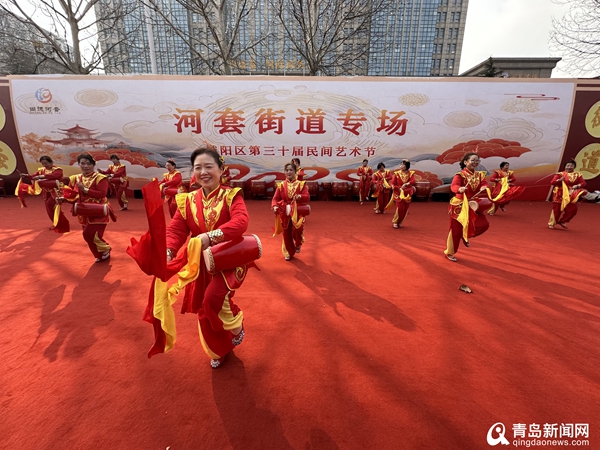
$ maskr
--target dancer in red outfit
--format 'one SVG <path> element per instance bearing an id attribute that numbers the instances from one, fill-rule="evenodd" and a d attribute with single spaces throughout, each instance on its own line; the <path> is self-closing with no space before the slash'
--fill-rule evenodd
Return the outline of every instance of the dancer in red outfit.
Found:
<path id="1" fill-rule="evenodd" d="M 376 199 L 376 204 L 374 209 L 376 214 L 383 214 L 385 208 L 389 202 L 392 176 L 389 170 L 385 170 L 385 164 L 381 161 L 377 166 L 377 170 L 373 175 L 373 183 L 375 186 L 375 191 L 372 196 L 372 197 Z"/>
<path id="2" fill-rule="evenodd" d="M 297 177 L 298 181 L 304 181 L 304 180 L 306 176 L 304 169 L 301 167 L 299 158 L 294 158 L 290 161 L 296 167 L 297 173 Z"/>
<path id="3" fill-rule="evenodd" d="M 181 173 L 176 170 L 176 164 L 174 160 L 167 160 L 166 167 L 169 171 L 163 175 L 163 179 L 159 181 L 159 186 L 164 196 L 164 200 L 168 207 L 171 218 L 173 218 L 177 209 L 177 204 L 175 199 L 176 193 L 181 193 L 182 179 Z"/>
<path id="4" fill-rule="evenodd" d="M 283 233 L 282 250 L 285 260 L 288 261 L 292 259 L 295 253 L 299 253 L 304 242 L 304 233 L 305 217 L 301 215 L 298 209 L 298 204 L 307 204 L 310 200 L 310 195 L 304 181 L 297 180 L 296 175 L 296 167 L 291 163 L 287 163 L 284 168 L 286 179 L 278 185 L 272 200 L 272 209 L 276 216 L 275 232 L 273 236 Z"/>
<path id="5" fill-rule="evenodd" d="M 488 211 L 488 215 L 494 215 L 499 207 L 502 211 L 506 211 L 505 207 L 514 199 L 523 193 L 522 192 L 526 189 L 522 186 L 514 186 L 516 179 L 513 172 L 509 170 L 509 163 L 505 161 L 500 164 L 500 169 L 494 171 L 489 181 L 495 183 L 495 186 L 491 194 L 492 206 Z"/>
<path id="6" fill-rule="evenodd" d="M 392 221 L 394 228 L 401 228 L 408 211 L 412 197 L 415 191 L 415 182 L 414 171 L 410 171 L 410 161 L 406 160 L 403 160 L 398 171 L 394 171 L 391 183 L 392 189 L 392 197 L 388 205 L 388 207 L 395 203 L 396 207 L 396 211 Z"/>
<path id="7" fill-rule="evenodd" d="M 128 186 L 128 179 L 126 175 L 126 166 L 120 163 L 119 157 L 115 154 L 114 154 L 109 157 L 113 164 L 110 165 L 106 171 L 98 170 L 99 173 L 107 175 L 110 186 L 111 194 L 116 197 L 120 207 L 120 210 L 128 210 L 128 200 L 126 194 L 126 189 Z"/>
<path id="8" fill-rule="evenodd" d="M 201 184 L 201 189 L 177 197 L 177 210 L 166 232 L 167 252 L 167 261 L 171 261 L 190 235 L 200 240 L 202 250 L 219 243 L 235 240 L 243 235 L 248 226 L 248 214 L 239 188 L 231 188 L 220 185 L 223 168 L 223 164 L 215 150 L 202 147 L 192 152 L 191 161 L 197 182 Z M 220 367 L 226 354 L 242 342 L 244 335 L 242 310 L 233 302 L 233 297 L 245 278 L 247 269 L 245 265 L 211 275 L 207 272 L 204 262 L 200 261 L 198 275 L 186 287 L 182 312 L 194 312 L 198 314 L 201 345 L 211 359 L 211 367 L 216 368 Z"/>
<path id="9" fill-rule="evenodd" d="M 575 172 L 576 162 L 570 159 L 565 165 L 564 171 L 559 173 L 555 174 L 551 182 L 554 187 L 552 194 L 553 207 L 548 225 L 550 229 L 554 229 L 555 225 L 559 225 L 563 228 L 567 229 L 567 223 L 574 218 L 578 211 L 577 204 L 581 196 L 586 195 L 587 191 L 583 188 L 587 185 L 580 172 Z"/>
<path id="10" fill-rule="evenodd" d="M 368 164 L 368 160 L 364 159 L 361 166 L 358 169 L 357 174 L 359 177 L 359 199 L 361 205 L 366 200 L 368 201 L 370 193 L 373 174 L 372 168 Z"/>
<path id="11" fill-rule="evenodd" d="M 110 217 L 115 222 L 116 218 L 106 197 L 109 189 L 109 183 L 107 177 L 95 171 L 96 162 L 90 154 L 80 154 L 77 159 L 82 175 L 71 175 L 69 185 L 64 191 L 64 197 L 58 198 L 59 203 L 65 200 L 73 203 L 73 213 L 77 218 L 83 229 L 83 237 L 96 259 L 96 263 L 108 260 L 110 256 L 111 247 L 103 238 L 104 233 Z M 87 205 L 91 205 L 92 211 L 87 211 Z"/>
<path id="12" fill-rule="evenodd" d="M 456 195 L 451 200 L 449 205 L 450 229 L 447 240 L 447 247 L 444 252 L 449 261 L 457 262 L 455 255 L 462 239 L 466 247 L 470 247 L 469 238 L 477 236 L 488 230 L 489 224 L 483 212 L 470 207 L 470 202 L 476 203 L 474 197 L 486 191 L 489 196 L 489 189 L 485 178 L 486 172 L 476 170 L 480 162 L 479 156 L 475 153 L 467 153 L 463 158 L 460 164 L 462 170 L 453 177 L 451 189 Z"/>
<path id="13" fill-rule="evenodd" d="M 49 229 L 59 233 L 65 233 L 70 231 L 70 225 L 68 220 L 60 209 L 60 205 L 57 203 L 56 199 L 61 196 L 61 189 L 63 185 L 63 169 L 53 165 L 53 160 L 48 156 L 42 156 L 39 160 L 43 167 L 39 168 L 35 173 L 30 175 L 31 179 L 38 182 L 57 182 L 53 187 L 45 186 L 40 186 L 36 193 L 41 191 L 44 201 L 47 214 L 50 219 L 54 225 Z M 43 183 L 44 185 L 53 183 Z"/>

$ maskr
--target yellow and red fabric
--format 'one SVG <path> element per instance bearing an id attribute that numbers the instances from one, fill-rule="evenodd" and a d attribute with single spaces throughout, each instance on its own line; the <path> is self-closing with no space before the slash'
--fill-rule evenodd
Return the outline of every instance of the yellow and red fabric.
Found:
<path id="1" fill-rule="evenodd" d="M 278 212 L 275 219 L 274 236 L 278 235 L 283 233 L 282 248 L 282 252 L 286 258 L 293 256 L 297 248 L 303 244 L 305 240 L 304 235 L 305 218 L 298 213 L 298 204 L 308 204 L 310 200 L 310 194 L 305 182 L 297 179 L 292 182 L 285 180 L 277 185 L 271 204 L 272 207 L 278 206 Z M 286 211 L 289 205 L 290 213 L 288 216 Z M 300 200 L 295 198 L 300 195 Z"/>
<path id="2" fill-rule="evenodd" d="M 106 171 L 99 170 L 100 173 L 109 176 L 110 190 L 117 200 L 121 208 L 125 208 L 128 203 L 128 200 L 126 196 L 126 190 L 129 184 L 126 172 L 126 166 L 122 164 L 111 164 Z"/>
<path id="3" fill-rule="evenodd" d="M 524 186 L 514 186 L 516 178 L 513 171 L 495 170 L 490 178 L 490 182 L 495 183 L 494 188 L 490 194 L 490 198 L 493 204 L 491 208 L 489 209 L 488 214 L 494 214 L 497 208 L 506 206 L 508 203 L 516 198 L 524 192 L 525 188 Z"/>
<path id="4" fill-rule="evenodd" d="M 551 185 L 553 185 L 552 198 L 553 206 L 548 225 L 552 227 L 557 223 L 566 223 L 574 218 L 578 210 L 577 203 L 581 197 L 588 192 L 584 189 L 586 183 L 580 172 L 571 172 L 563 171 L 554 175 L 551 181 Z M 572 187 L 578 185 L 577 190 Z"/>
<path id="5" fill-rule="evenodd" d="M 144 200 L 150 230 L 138 241 L 132 238 L 132 244 L 127 250 L 144 272 L 155 277 L 152 283 L 144 319 L 153 324 L 155 341 L 147 356 L 171 350 L 176 338 L 173 305 L 180 291 L 185 290 L 181 313 L 190 312 L 198 314 L 200 342 L 210 358 L 219 359 L 233 348 L 231 330 L 241 326 L 244 314 L 231 300 L 245 278 L 247 266 L 220 272 L 212 276 L 208 272 L 202 258 L 200 239 L 192 237 L 186 249 L 171 262 L 166 262 L 167 247 L 175 252 L 181 247 L 190 235 L 195 236 L 218 229 L 223 233 L 224 240 L 228 241 L 240 238 L 248 227 L 248 215 L 239 189 L 220 186 L 206 197 L 202 189 L 176 197 L 177 211 L 167 230 L 160 208 L 160 191 L 157 183 L 153 182 L 143 188 Z M 176 283 L 170 286 L 165 282 L 176 273 L 178 277 Z"/>
<path id="6" fill-rule="evenodd" d="M 174 217 L 175 213 L 177 209 L 177 205 L 175 201 L 175 196 L 166 194 L 164 192 L 165 188 L 176 188 L 180 194 L 182 191 L 182 176 L 180 172 L 176 170 L 172 172 L 168 172 L 163 174 L 163 179 L 159 181 L 159 185 L 160 189 L 164 196 L 164 202 L 168 204 L 169 212 L 171 217 Z"/>
<path id="7" fill-rule="evenodd" d="M 359 197 L 360 203 L 368 199 L 371 189 L 371 185 L 372 181 L 373 173 L 371 166 L 361 166 L 357 169 L 357 174 L 359 178 Z"/>
<path id="8" fill-rule="evenodd" d="M 456 194 L 450 201 L 448 213 L 450 217 L 450 229 L 447 240 L 447 246 L 444 253 L 449 256 L 453 255 L 457 252 L 461 240 L 465 243 L 469 243 L 469 238 L 477 236 L 483 233 L 489 228 L 489 224 L 484 214 L 480 212 L 477 212 L 470 208 L 468 202 L 483 189 L 488 198 L 490 194 L 489 186 L 485 178 L 487 173 L 480 171 L 472 172 L 466 168 L 454 175 L 451 185 L 451 191 Z M 466 187 L 464 194 L 459 192 L 460 187 Z"/>
<path id="9" fill-rule="evenodd" d="M 416 181 L 414 175 L 415 171 L 405 170 L 406 171 L 398 170 L 393 173 L 392 180 L 390 184 L 392 188 L 392 195 L 386 209 L 390 208 L 395 204 L 396 208 L 392 223 L 400 225 L 404 222 L 412 199 L 412 196 L 415 192 L 415 185 Z M 403 187 L 406 183 L 409 186 Z"/>
<path id="10" fill-rule="evenodd" d="M 376 171 L 373 175 L 373 183 L 375 187 L 375 191 L 372 195 L 376 200 L 375 210 L 383 213 L 385 208 L 388 203 L 390 194 L 392 177 L 393 177 L 392 173 L 388 170 L 384 168 L 384 172 Z"/>

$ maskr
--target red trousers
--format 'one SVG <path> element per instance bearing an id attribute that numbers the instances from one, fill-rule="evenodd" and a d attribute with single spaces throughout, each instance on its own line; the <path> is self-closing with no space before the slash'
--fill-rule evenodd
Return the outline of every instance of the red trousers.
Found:
<path id="1" fill-rule="evenodd" d="M 304 228 L 304 223 L 301 227 L 297 228 L 293 225 L 292 220 L 288 220 L 288 225 L 283 231 L 282 235 L 283 239 L 282 251 L 285 257 L 291 257 L 295 255 L 297 248 L 301 246 L 304 242 L 304 238 L 303 234 Z"/>
<path id="2" fill-rule="evenodd" d="M 52 223 L 53 223 L 54 219 L 54 210 L 56 203 L 56 199 L 49 194 L 44 193 L 44 200 L 46 211 Z M 61 210 L 59 214 L 59 219 L 57 225 L 52 229 L 57 233 L 65 233 L 70 231 L 70 224 L 68 220 Z"/>
<path id="3" fill-rule="evenodd" d="M 123 184 L 125 183 L 113 184 L 111 182 L 111 191 L 115 196 L 117 199 L 118 203 L 121 208 L 124 208 L 127 204 L 128 203 L 127 198 L 125 192 L 127 187 Z"/>
<path id="4" fill-rule="evenodd" d="M 376 205 L 374 209 L 378 212 L 383 213 L 390 199 L 391 192 L 388 190 L 386 191 L 384 190 L 380 192 L 379 193 L 376 199 Z"/>
<path id="5" fill-rule="evenodd" d="M 232 298 L 236 292 L 229 290 L 221 274 L 220 273 L 215 275 L 206 288 L 202 302 L 202 306 L 198 311 L 198 316 L 201 338 L 213 354 L 206 352 L 212 357 L 216 356 L 221 358 L 234 348 L 232 341 L 234 336 L 230 330 L 236 328 L 241 325 L 240 315 L 243 314 L 239 307 L 233 303 Z"/>
<path id="6" fill-rule="evenodd" d="M 103 239 L 103 235 L 107 224 L 88 224 L 82 225 L 83 233 L 83 237 L 90 249 L 92 253 L 96 258 L 100 258 L 104 253 L 111 250 L 110 245 Z"/>
<path id="7" fill-rule="evenodd" d="M 470 209 L 468 236 L 469 238 L 478 236 L 484 233 L 489 227 L 489 223 L 484 214 L 478 214 L 471 210 Z M 450 229 L 452 249 L 449 244 L 445 252 L 447 255 L 451 256 L 457 252 L 461 241 L 463 238 L 463 225 L 455 219 L 450 216 Z"/>
<path id="8" fill-rule="evenodd" d="M 554 216 L 556 223 L 566 223 L 573 219 L 576 215 L 578 211 L 578 207 L 576 203 L 569 203 L 562 212 L 561 209 L 561 202 L 553 202 L 553 208 Z"/>
<path id="9" fill-rule="evenodd" d="M 174 197 L 172 195 L 167 201 L 170 217 L 173 218 L 177 210 L 177 203 Z"/>
<path id="10" fill-rule="evenodd" d="M 392 221 L 394 223 L 401 225 L 405 219 L 409 208 L 410 206 L 410 202 L 400 201 L 401 202 L 396 202 L 396 213 Z"/>

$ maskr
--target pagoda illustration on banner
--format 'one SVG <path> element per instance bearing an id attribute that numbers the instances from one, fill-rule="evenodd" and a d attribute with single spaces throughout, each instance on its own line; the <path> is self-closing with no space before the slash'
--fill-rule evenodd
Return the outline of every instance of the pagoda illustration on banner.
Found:
<path id="1" fill-rule="evenodd" d="M 100 140 L 95 137 L 98 133 L 96 130 L 91 130 L 77 125 L 68 129 L 59 129 L 59 133 L 67 135 L 65 138 L 58 140 L 47 139 L 46 142 L 48 142 L 59 148 L 70 148 L 74 147 L 91 148 L 106 148 L 111 141 L 106 141 Z"/>

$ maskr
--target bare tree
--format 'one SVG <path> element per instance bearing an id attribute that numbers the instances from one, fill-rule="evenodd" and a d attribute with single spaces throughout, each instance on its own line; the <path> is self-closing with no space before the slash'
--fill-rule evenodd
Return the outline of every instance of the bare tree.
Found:
<path id="1" fill-rule="evenodd" d="M 276 10 L 287 39 L 291 42 L 306 64 L 309 75 L 326 75 L 367 74 L 369 51 L 374 37 L 371 32 L 371 27 L 376 15 L 386 11 L 389 5 L 389 0 L 270 0 Z"/>
<path id="2" fill-rule="evenodd" d="M 152 10 L 155 16 L 167 24 L 171 31 L 184 41 L 189 49 L 194 73 L 229 74 L 246 71 L 249 52 L 263 41 L 268 34 L 269 26 L 259 28 L 251 26 L 263 12 L 259 7 L 259 0 L 174 0 L 189 13 L 183 20 L 172 14 L 161 5 L 161 0 L 140 0 Z M 243 39 L 240 35 L 242 28 L 245 32 Z"/>
<path id="3" fill-rule="evenodd" d="M 130 29 L 126 32 L 122 29 L 116 30 L 120 37 L 107 45 L 100 45 L 99 32 L 103 30 L 109 30 L 137 7 L 136 2 L 116 0 L 103 0 L 101 8 L 94 8 L 101 4 L 101 0 L 0 0 L 0 11 L 18 21 L 25 27 L 33 27 L 39 35 L 42 44 L 36 46 L 36 53 L 45 61 L 51 61 L 69 73 L 78 74 L 88 74 L 102 70 L 103 59 L 114 47 L 122 44 L 127 46 L 129 36 L 136 32 L 136 29 Z"/>
<path id="4" fill-rule="evenodd" d="M 553 19 L 553 26 L 550 37 L 554 50 L 560 52 L 567 71 L 575 75 L 583 75 L 591 73 L 595 75 L 600 74 L 600 0 L 553 0 L 557 3 L 569 5 L 570 9 L 561 20 Z"/>

